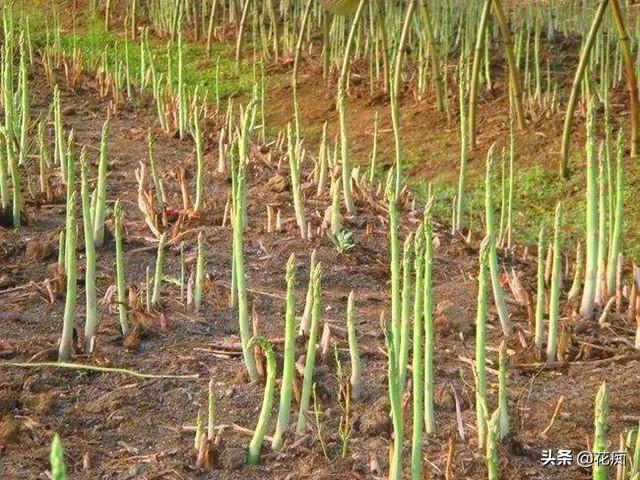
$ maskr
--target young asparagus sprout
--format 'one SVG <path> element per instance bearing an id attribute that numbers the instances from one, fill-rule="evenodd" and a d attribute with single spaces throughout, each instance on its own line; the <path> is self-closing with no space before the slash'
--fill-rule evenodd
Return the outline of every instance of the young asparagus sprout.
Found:
<path id="1" fill-rule="evenodd" d="M 76 252 L 77 229 L 76 222 L 76 192 L 73 192 L 67 204 L 66 235 L 65 244 L 66 248 L 67 274 L 65 307 L 64 312 L 63 329 L 60 341 L 58 357 L 58 362 L 67 362 L 71 357 L 73 346 L 73 335 L 75 314 L 76 298 L 76 291 L 77 287 L 76 282 L 77 271 L 76 266 L 77 261 Z"/>
<path id="2" fill-rule="evenodd" d="M 85 343 L 84 347 L 85 353 L 91 353 L 93 345 L 97 323 L 96 273 L 96 259 L 95 242 L 93 234 L 94 223 L 91 213 L 91 204 L 88 180 L 88 165 L 86 157 L 86 151 L 83 148 L 80 159 L 81 167 L 81 193 L 84 231 L 86 264 L 85 273 L 86 310 L 85 331 Z"/>
<path id="3" fill-rule="evenodd" d="M 257 465 L 260 460 L 260 454 L 264 438 L 270 419 L 274 398 L 274 394 L 276 379 L 276 363 L 274 354 L 271 345 L 266 339 L 253 337 L 248 343 L 248 347 L 252 349 L 255 346 L 259 346 L 263 350 L 266 360 L 266 380 L 263 401 L 257 424 L 247 452 L 247 465 Z"/>
<path id="4" fill-rule="evenodd" d="M 58 262 L 57 260 L 58 268 L 62 271 L 65 267 L 65 232 L 64 230 L 59 233 L 58 252 Z"/>
<path id="5" fill-rule="evenodd" d="M 562 205 L 560 201 L 556 208 L 555 218 L 553 248 L 553 261 L 549 305 L 549 326 L 547 348 L 547 359 L 551 361 L 556 358 L 558 342 L 558 329 L 560 298 L 560 287 L 562 271 L 562 261 L 560 249 L 561 241 L 561 235 L 560 230 L 562 223 Z"/>
<path id="6" fill-rule="evenodd" d="M 204 278 L 204 256 L 203 235 L 202 231 L 198 234 L 197 245 L 196 273 L 195 277 L 194 300 L 194 304 L 196 312 L 200 312 L 202 301 L 202 297 Z"/>
<path id="7" fill-rule="evenodd" d="M 339 176 L 336 178 L 332 176 L 331 188 L 331 192 L 332 200 L 331 207 L 330 224 L 331 236 L 338 237 L 342 230 L 342 218 L 340 210 L 340 180 Z"/>
<path id="8" fill-rule="evenodd" d="M 194 114 L 194 132 L 196 151 L 196 163 L 197 167 L 196 178 L 196 199 L 194 205 L 194 212 L 200 212 L 202 206 L 203 188 L 204 164 L 204 159 L 201 134 L 200 119 L 200 109 L 197 108 Z"/>
<path id="9" fill-rule="evenodd" d="M 66 467 L 64 457 L 64 452 L 62 443 L 60 438 L 58 434 L 55 434 L 52 442 L 51 449 L 50 457 L 51 471 L 51 480 L 66 480 Z"/>
<path id="10" fill-rule="evenodd" d="M 166 235 L 164 232 L 159 238 L 156 258 L 154 278 L 152 298 L 152 305 L 157 306 L 160 302 L 161 290 L 161 286 L 163 278 L 164 251 L 166 240 Z"/>
<path id="11" fill-rule="evenodd" d="M 378 154 L 379 120 L 379 114 L 376 110 L 374 118 L 373 141 L 368 179 L 370 183 L 374 181 L 376 168 Z"/>
<path id="12" fill-rule="evenodd" d="M 544 273 L 545 267 L 545 244 L 544 227 L 541 227 L 539 232 L 538 241 L 537 266 L 537 291 L 535 317 L 535 333 L 534 340 L 536 348 L 541 349 L 543 345 L 544 319 L 545 307 L 545 277 Z"/>
<path id="13" fill-rule="evenodd" d="M 360 396 L 361 390 L 361 361 L 358 346 L 358 342 L 357 333 L 354 320 L 354 292 L 351 291 L 348 298 L 347 307 L 347 320 L 346 318 L 351 365 L 351 371 L 350 384 L 351 386 L 350 397 L 356 401 Z"/>
<path id="14" fill-rule="evenodd" d="M 124 266 L 123 235 L 123 211 L 118 199 L 115 204 L 114 211 L 114 220 L 116 259 L 116 277 L 117 295 L 119 318 L 122 334 L 124 337 L 128 332 L 128 316 L 126 300 L 126 290 Z"/>
<path id="15" fill-rule="evenodd" d="M 476 325 L 476 359 L 475 364 L 476 376 L 476 416 L 479 448 L 484 448 L 486 437 L 486 417 L 484 405 L 486 405 L 486 328 L 487 306 L 487 267 L 490 245 L 492 241 L 492 237 L 486 237 L 482 243 L 480 251 L 478 283 L 478 295 Z"/>
<path id="16" fill-rule="evenodd" d="M 500 410 L 496 410 L 488 420 L 487 425 L 486 454 L 486 463 L 488 475 L 488 480 L 498 480 L 499 476 L 498 447 L 498 441 L 500 437 Z"/>
<path id="17" fill-rule="evenodd" d="M 634 475 L 640 473 L 640 422 L 636 432 L 636 440 L 633 457 L 632 464 L 632 469 L 631 474 Z M 635 480 L 635 477 L 631 477 L 634 479 Z"/>
<path id="18" fill-rule="evenodd" d="M 203 412 L 199 411 L 196 418 L 196 429 L 194 437 L 194 449 L 197 455 L 198 451 L 199 452 L 202 439 L 204 435 L 204 426 L 202 418 L 202 413 Z"/>
<path id="19" fill-rule="evenodd" d="M 313 305 L 311 315 L 311 324 L 307 346 L 304 370 L 302 390 L 300 398 L 300 404 L 296 430 L 296 434 L 300 435 L 304 433 L 306 428 L 306 416 L 309 405 L 315 361 L 316 346 L 321 312 L 321 304 L 320 300 L 321 294 L 321 264 L 317 264 L 314 270 L 312 283 L 313 285 L 313 293 L 312 291 Z"/>
<path id="20" fill-rule="evenodd" d="M 283 437 L 289 423 L 292 390 L 294 378 L 296 346 L 295 339 L 296 332 L 295 307 L 295 290 L 296 258 L 294 253 L 289 258 L 287 265 L 286 280 L 287 288 L 285 322 L 285 338 L 283 368 L 282 382 L 281 386 L 279 410 L 276 430 L 273 437 L 272 446 L 272 450 L 279 450 L 283 444 Z"/>
<path id="21" fill-rule="evenodd" d="M 609 428 L 608 423 L 609 399 L 609 393 L 607 384 L 603 383 L 599 389 L 596 398 L 594 423 L 595 431 L 593 446 L 594 459 L 593 468 L 593 480 L 607 480 L 607 469 L 606 462 L 603 462 L 603 455 L 606 454 L 608 446 L 607 433 Z"/>
<path id="22" fill-rule="evenodd" d="M 324 122 L 322 136 L 318 158 L 317 175 L 316 181 L 317 185 L 316 196 L 320 197 L 323 193 L 326 180 L 328 165 L 328 157 L 330 153 L 328 149 L 327 138 L 328 122 Z"/>
<path id="23" fill-rule="evenodd" d="M 584 266 L 584 260 L 582 252 L 582 244 L 578 242 L 576 250 L 576 257 L 575 270 L 572 285 L 570 290 L 567 295 L 567 298 L 570 302 L 578 298 L 579 293 L 582 286 L 582 281 Z"/>

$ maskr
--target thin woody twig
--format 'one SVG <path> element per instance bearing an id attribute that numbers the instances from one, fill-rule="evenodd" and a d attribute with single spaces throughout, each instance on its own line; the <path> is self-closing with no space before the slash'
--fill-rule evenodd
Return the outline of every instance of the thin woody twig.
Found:
<path id="1" fill-rule="evenodd" d="M 34 363 L 12 362 L 2 362 L 0 367 L 39 368 L 58 368 L 76 370 L 82 370 L 95 371 L 105 373 L 121 373 L 139 378 L 152 379 L 165 379 L 188 380 L 201 380 L 199 374 L 189 375 L 157 374 L 142 373 L 123 368 L 109 367 L 104 367 L 92 365 L 61 362 L 38 362 Z"/>

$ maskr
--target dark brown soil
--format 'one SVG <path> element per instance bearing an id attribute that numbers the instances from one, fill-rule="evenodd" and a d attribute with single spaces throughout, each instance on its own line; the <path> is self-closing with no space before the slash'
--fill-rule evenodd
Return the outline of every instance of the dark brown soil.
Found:
<path id="1" fill-rule="evenodd" d="M 333 354 L 317 363 L 320 433 L 311 414 L 307 440 L 297 443 L 291 434 L 282 452 L 275 454 L 265 444 L 262 466 L 244 468 L 244 452 L 250 437 L 231 426 L 253 429 L 262 398 L 263 386 L 247 383 L 239 356 L 237 316 L 228 305 L 231 251 L 230 228 L 221 226 L 230 184 L 228 176 L 215 174 L 217 129 L 208 126 L 204 213 L 199 217 L 187 215 L 181 224 L 174 219 L 168 231 L 172 240 L 165 259 L 165 275 L 179 278 L 179 244 L 184 241 L 191 271 L 197 232 L 205 232 L 208 281 L 203 309 L 198 315 L 181 301 L 179 287 L 165 282 L 161 310 L 133 315 L 140 334 L 123 346 L 114 300 L 101 305 L 96 353 L 89 359 L 77 354 L 75 362 L 122 367 L 139 372 L 199 376 L 193 380 L 141 379 L 130 375 L 45 368 L 20 368 L 0 363 L 0 471 L 2 478 L 21 479 L 47 478 L 50 442 L 54 432 L 62 436 L 70 478 L 104 479 L 108 478 L 313 479 L 382 479 L 387 469 L 390 434 L 384 343 L 379 321 L 381 311 L 388 308 L 388 238 L 384 201 L 365 191 L 357 197 L 358 215 L 345 219 L 345 227 L 354 232 L 355 248 L 342 256 L 325 237 L 301 242 L 294 226 L 290 192 L 268 181 L 278 175 L 288 177 L 287 164 L 273 147 L 254 145 L 249 171 L 249 225 L 244 242 L 250 300 L 262 334 L 272 339 L 280 356 L 284 321 L 285 263 L 291 252 L 297 253 L 298 313 L 302 313 L 310 252 L 315 248 L 324 267 L 322 286 L 323 321 L 329 324 L 346 374 L 348 367 L 344 322 L 347 294 L 353 289 L 357 299 L 356 314 L 364 367 L 363 397 L 353 404 L 354 426 L 347 458 L 339 459 L 338 425 L 340 420 Z M 512 436 L 499 447 L 502 479 L 588 479 L 591 472 L 575 467 L 543 467 L 540 462 L 542 449 L 588 450 L 593 434 L 593 405 L 597 388 L 605 379 L 611 387 L 610 449 L 616 449 L 618 435 L 638 425 L 640 398 L 637 394 L 638 354 L 631 348 L 634 329 L 622 316 L 612 315 L 611 327 L 600 329 L 596 323 L 576 324 L 569 310 L 564 312 L 567 364 L 538 369 L 525 309 L 510 300 L 509 309 L 519 334 L 510 339 L 509 400 Z M 429 478 L 445 478 L 449 440 L 453 444 L 452 478 L 485 478 L 484 456 L 477 448 L 472 370 L 478 239 L 469 244 L 438 224 L 434 273 L 434 304 L 439 312 L 436 345 L 437 435 L 425 440 L 424 450 Z M 50 300 L 43 283 L 50 279 L 53 287 L 58 235 L 65 221 L 62 198 L 52 203 L 28 201 L 29 225 L 18 230 L 0 229 L 0 357 L 9 362 L 54 360 L 62 322 L 63 294 Z M 150 128 L 156 142 L 156 156 L 173 213 L 183 208 L 175 170 L 179 165 L 188 171 L 190 191 L 194 192 L 194 148 L 192 142 L 166 136 L 158 129 L 152 105 L 145 99 L 121 106 L 111 121 L 108 194 L 111 205 L 118 197 L 125 207 L 127 282 L 143 301 L 146 268 L 155 266 L 155 242 L 137 206 L 137 184 L 133 171 L 147 158 L 146 133 Z M 100 133 L 110 98 L 100 98 L 89 76 L 74 90 L 62 89 L 65 130 L 73 129 L 79 146 L 86 145 L 95 171 Z M 206 474 L 194 467 L 193 432 L 197 412 L 206 408 L 207 381 L 212 377 L 217 385 L 219 423 L 226 425 L 217 468 Z M 98 251 L 100 298 L 115 282 L 113 243 Z M 32 72 L 33 118 L 50 107 L 51 91 L 39 70 Z M 320 224 L 330 198 L 315 198 L 312 182 L 306 182 L 306 209 L 315 228 Z M 523 274 L 524 285 L 533 293 L 533 264 L 518 251 L 501 260 Z M 491 367 L 496 368 L 497 347 L 502 337 L 494 308 L 490 306 L 489 333 Z M 266 233 L 266 204 L 276 205 L 282 210 L 285 228 L 281 233 Z M 417 226 L 422 215 L 406 205 L 402 213 L 402 236 Z M 84 292 L 80 281 L 76 326 L 82 332 Z M 454 390 L 460 402 L 464 439 L 457 432 Z M 490 405 L 496 406 L 497 376 L 489 372 Z M 545 436 L 541 436 L 560 397 L 564 397 L 560 412 Z M 308 158 L 302 169 L 308 175 L 313 166 Z M 323 454 L 318 434 L 326 444 L 328 460 Z"/>

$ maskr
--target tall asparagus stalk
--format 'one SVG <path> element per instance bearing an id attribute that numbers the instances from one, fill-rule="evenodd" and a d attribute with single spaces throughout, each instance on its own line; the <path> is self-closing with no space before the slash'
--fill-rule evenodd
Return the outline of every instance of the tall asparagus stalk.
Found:
<path id="1" fill-rule="evenodd" d="M 425 249 L 424 256 L 423 301 L 424 329 L 424 367 L 425 371 L 424 376 L 424 382 L 425 432 L 429 435 L 434 435 L 436 431 L 435 414 L 435 407 L 434 353 L 435 339 L 433 317 L 432 276 L 433 258 L 433 235 L 432 212 L 434 201 L 434 197 L 430 196 L 425 207 L 423 224 L 424 228 L 424 245 Z"/>
<path id="2" fill-rule="evenodd" d="M 166 240 L 166 233 L 164 233 L 159 237 L 156 259 L 154 278 L 153 291 L 151 302 L 155 306 L 160 303 L 161 287 L 163 279 L 163 275 L 164 251 Z"/>
<path id="3" fill-rule="evenodd" d="M 314 249 L 310 255 L 309 280 L 305 300 L 305 306 L 301 320 L 298 334 L 301 336 L 308 334 L 311 323 L 311 315 L 313 307 L 313 277 L 315 269 L 317 263 L 316 258 L 316 250 Z"/>
<path id="4" fill-rule="evenodd" d="M 597 38 L 597 34 L 601 24 L 608 5 L 608 0 L 600 0 L 599 5 L 596 11 L 592 24 L 582 48 L 578 67 L 576 71 L 570 96 L 567 107 L 562 138 L 560 173 L 561 176 L 566 178 L 569 174 L 569 160 L 570 138 L 574 115 L 579 96 L 584 74 L 589 64 L 590 54 L 593 46 Z"/>
<path id="5" fill-rule="evenodd" d="M 396 177 L 396 181 L 395 186 L 396 194 L 400 192 L 402 172 L 402 145 L 400 133 L 400 108 L 399 101 L 401 85 L 401 73 L 404 56 L 405 47 L 408 40 L 409 31 L 416 5 L 416 0 L 409 0 L 407 5 L 402 28 L 396 51 L 396 56 L 392 82 L 390 89 L 391 116 L 394 136 L 395 156 L 395 160 L 394 164 Z"/>
<path id="6" fill-rule="evenodd" d="M 441 71 L 440 54 L 438 51 L 438 43 L 436 40 L 431 18 L 431 14 L 429 10 L 430 6 L 427 2 L 420 1 L 418 2 L 421 19 L 424 26 L 424 31 L 426 38 L 432 66 L 432 73 L 435 86 L 437 111 L 441 112 L 445 110 L 446 96 L 446 86 Z"/>
<path id="7" fill-rule="evenodd" d="M 495 143 L 488 151 L 486 163 L 485 190 L 485 208 L 487 236 L 489 237 L 489 264 L 495 303 L 498 313 L 503 334 L 509 337 L 512 333 L 512 328 L 507 309 L 503 291 L 501 285 L 499 267 L 497 259 L 497 252 L 493 205 L 493 200 L 491 180 L 494 159 Z"/>
<path id="8" fill-rule="evenodd" d="M 73 346 L 73 334 L 75 314 L 76 296 L 77 284 L 76 286 L 77 275 L 76 262 L 77 264 L 76 249 L 77 232 L 76 221 L 76 192 L 74 191 L 71 195 L 67 205 L 66 234 L 66 238 L 65 242 L 67 270 L 66 294 L 63 325 L 63 329 L 60 341 L 58 356 L 58 362 L 67 362 L 71 357 Z"/>
<path id="9" fill-rule="evenodd" d="M 459 92 L 460 118 L 460 166 L 458 188 L 456 199 L 455 230 L 460 231 L 464 223 L 465 187 L 469 144 L 468 137 L 468 127 L 466 117 L 465 94 L 467 86 L 467 81 L 464 68 L 461 62 L 459 69 L 459 78 L 460 88 Z"/>
<path id="10" fill-rule="evenodd" d="M 294 253 L 289 258 L 287 265 L 286 278 L 287 290 L 285 320 L 285 341 L 284 350 L 283 371 L 278 418 L 275 432 L 273 437 L 272 446 L 272 450 L 279 450 L 282 446 L 284 433 L 286 432 L 289 422 L 291 401 L 291 397 L 295 364 L 295 351 L 296 347 L 295 340 L 295 287 L 296 259 Z"/>
<path id="11" fill-rule="evenodd" d="M 624 182 L 624 153 L 622 141 L 622 132 L 620 130 L 617 138 L 616 173 L 616 178 L 615 191 L 616 189 L 615 204 L 614 225 L 612 239 L 609 252 L 607 286 L 607 295 L 610 297 L 615 294 L 616 280 L 616 267 L 618 255 L 622 252 L 622 238 L 624 205 L 624 195 L 625 191 Z"/>
<path id="12" fill-rule="evenodd" d="M 306 223 L 304 206 L 302 196 L 299 166 L 300 159 L 298 154 L 300 151 L 300 144 L 296 143 L 291 125 L 290 123 L 287 128 L 288 142 L 288 154 L 292 191 L 296 221 L 300 231 L 301 238 L 306 238 Z"/>
<path id="13" fill-rule="evenodd" d="M 24 165 L 26 161 L 28 152 L 28 138 L 29 122 L 30 120 L 28 83 L 27 60 L 27 50 L 25 44 L 26 39 L 22 35 L 20 45 L 20 59 L 19 82 L 19 87 L 21 102 L 20 144 L 19 165 Z"/>
<path id="14" fill-rule="evenodd" d="M 342 168 L 343 192 L 346 210 L 352 213 L 355 209 L 351 185 L 352 165 L 349 153 L 348 126 L 346 117 L 347 89 L 349 71 L 351 54 L 356 35 L 357 27 L 367 0 L 360 0 L 354 16 L 352 20 L 349 35 L 345 47 L 341 73 L 338 82 L 338 108 L 340 128 L 340 148 Z"/>
<path id="15" fill-rule="evenodd" d="M 425 242 L 425 236 L 422 232 L 425 225 L 420 225 L 414 241 L 414 249 L 415 293 L 413 315 L 413 345 L 412 368 L 413 403 L 412 445 L 411 456 L 411 480 L 422 480 L 423 453 L 422 449 L 424 406 L 424 379 L 423 354 L 423 330 L 424 326 L 423 317 L 423 285 Z"/>
<path id="16" fill-rule="evenodd" d="M 194 297 L 194 305 L 196 312 L 199 312 L 201 308 L 204 278 L 204 255 L 203 232 L 199 232 L 197 239 L 197 247 L 196 270 L 195 280 Z"/>
<path id="17" fill-rule="evenodd" d="M 411 302 L 411 267 L 412 261 L 411 256 L 413 248 L 413 235 L 409 234 L 406 238 L 404 243 L 402 269 L 403 269 L 402 280 L 402 290 L 400 340 L 399 363 L 398 367 L 399 375 L 399 387 L 401 391 L 404 391 L 406 376 L 406 371 L 408 363 L 410 334 L 409 333 L 410 310 Z"/>
<path id="18" fill-rule="evenodd" d="M 305 361 L 302 390 L 300 400 L 300 405 L 296 429 L 297 436 L 303 434 L 306 428 L 306 416 L 309 405 L 310 398 L 313 381 L 313 374 L 315 363 L 315 359 L 317 336 L 321 313 L 321 305 L 320 301 L 321 289 L 321 264 L 318 264 L 314 270 L 313 281 L 313 306 L 311 316 L 311 324 L 307 346 L 307 351 Z"/>
<path id="19" fill-rule="evenodd" d="M 404 436 L 403 431 L 403 422 L 402 415 L 401 394 L 398 381 L 398 358 L 395 347 L 395 343 L 392 338 L 393 334 L 392 330 L 385 331 L 385 340 L 388 356 L 388 385 L 391 410 L 391 415 L 393 427 L 393 449 L 391 454 L 389 480 L 401 480 L 403 475 L 402 460 L 402 449 Z"/>
<path id="20" fill-rule="evenodd" d="M 100 155 L 98 169 L 98 180 L 96 190 L 96 200 L 93 218 L 94 224 L 93 228 L 94 234 L 94 239 L 96 247 L 102 247 L 104 243 L 104 222 L 106 214 L 106 197 L 108 158 L 108 144 L 109 122 L 108 120 L 103 124 L 100 148 Z"/>
<path id="21" fill-rule="evenodd" d="M 266 361 L 266 380 L 263 401 L 257 425 L 247 451 L 247 465 L 257 465 L 260 460 L 260 453 L 266 431 L 271 415 L 276 379 L 276 363 L 274 354 L 270 343 L 265 338 L 252 338 L 248 343 L 248 347 L 260 346 L 265 355 Z"/>
<path id="22" fill-rule="evenodd" d="M 354 292 L 351 291 L 348 298 L 347 309 L 347 325 L 349 349 L 350 353 L 351 369 L 350 383 L 351 385 L 351 398 L 355 400 L 360 397 L 361 385 L 361 361 L 358 347 L 357 332 L 355 327 L 354 310 Z"/>
<path id="23" fill-rule="evenodd" d="M 476 359 L 475 363 L 476 395 L 476 416 L 479 448 L 484 448 L 486 437 L 486 421 L 485 417 L 486 393 L 486 327 L 487 305 L 487 267 L 490 245 L 492 241 L 491 237 L 486 237 L 481 246 L 479 262 L 480 264 L 478 278 L 478 297 L 477 306 L 475 347 Z"/>
<path id="24" fill-rule="evenodd" d="M 245 159 L 241 157 L 237 163 L 233 168 L 237 169 L 235 176 L 236 181 L 233 204 L 234 208 L 233 237 L 233 259 L 235 270 L 235 283 L 237 294 L 238 316 L 241 341 L 243 348 L 243 357 L 250 381 L 255 381 L 258 377 L 256 365 L 252 352 L 248 345 L 251 335 L 249 323 L 244 258 L 244 244 L 243 233 L 245 218 L 244 211 L 244 207 L 246 192 L 246 171 Z"/>
<path id="25" fill-rule="evenodd" d="M 537 264 L 537 291 L 535 317 L 535 334 L 534 339 L 536 348 L 541 349 L 543 345 L 544 317 L 545 305 L 545 276 L 544 272 L 545 268 L 545 252 L 544 231 L 544 227 L 541 227 L 539 233 L 538 241 Z"/>
<path id="26" fill-rule="evenodd" d="M 88 182 L 88 165 L 86 157 L 86 151 L 83 149 L 80 156 L 81 170 L 81 191 L 86 260 L 85 277 L 86 311 L 84 348 L 86 353 L 91 353 L 94 339 L 97 322 L 96 274 L 96 255 L 93 231 L 94 222 L 91 213 L 91 199 Z"/>
<path id="27" fill-rule="evenodd" d="M 116 281 L 119 318 L 121 329 L 123 336 L 127 334 L 129 329 L 128 324 L 128 316 L 126 300 L 126 287 L 124 273 L 123 230 L 123 210 L 118 200 L 114 208 L 114 229 L 116 256 Z"/>
<path id="28" fill-rule="evenodd" d="M 17 229 L 21 226 L 21 205 L 22 201 L 21 186 L 21 176 L 18 167 L 18 163 L 15 154 L 13 143 L 10 136 L 7 135 L 5 130 L 5 140 L 7 163 L 9 168 L 12 184 L 12 226 Z"/>
<path id="29" fill-rule="evenodd" d="M 468 120 L 469 124 L 468 128 L 469 142 L 470 147 L 474 148 L 476 144 L 476 109 L 481 64 L 482 52 L 485 47 L 486 37 L 486 31 L 491 9 L 492 0 L 485 0 L 480 17 L 476 35 L 476 39 L 471 76 L 469 87 L 469 99 Z"/>
<path id="30" fill-rule="evenodd" d="M 550 288 L 549 311 L 549 329 L 546 355 L 548 360 L 552 360 L 556 358 L 558 339 L 558 329 L 560 298 L 560 287 L 562 271 L 560 246 L 561 242 L 561 234 L 560 230 L 562 222 L 562 205 L 560 201 L 556 207 L 554 228 L 553 255 L 552 274 Z"/>
<path id="31" fill-rule="evenodd" d="M 595 301 L 596 305 L 602 305 L 606 303 L 607 259 L 607 243 L 608 239 L 607 218 L 609 216 L 606 197 L 607 191 L 605 148 L 602 142 L 598 152 L 598 218 L 597 237 L 598 241 L 597 250 L 597 269 L 596 278 Z M 617 263 L 615 259 L 614 265 Z"/>
<path id="32" fill-rule="evenodd" d="M 394 182 L 393 169 L 391 169 L 388 174 L 386 187 L 389 212 L 390 259 L 391 295 L 391 329 L 393 333 L 393 340 L 395 344 L 395 352 L 400 352 L 401 324 L 401 302 L 400 279 L 400 252 L 398 234 L 398 215 L 396 202 L 397 196 Z"/>
<path id="33" fill-rule="evenodd" d="M 9 188 L 7 176 L 8 168 L 5 155 L 6 151 L 6 147 L 4 143 L 6 141 L 4 137 L 0 136 L 0 209 L 4 210 L 8 207 L 9 203 Z"/>
<path id="34" fill-rule="evenodd" d="M 61 107 L 60 92 L 58 85 L 54 85 L 53 98 L 54 126 L 55 148 L 55 159 L 57 164 L 60 165 L 63 178 L 66 178 L 66 161 L 65 163 L 66 153 L 64 148 L 64 144 Z"/>
<path id="35" fill-rule="evenodd" d="M 595 149 L 595 105 L 593 100 L 589 102 L 587 121 L 587 141 L 586 145 L 587 159 L 587 199 L 586 222 L 586 254 L 585 279 L 580 312 L 585 319 L 592 319 L 595 299 L 597 276 L 598 238 L 597 237 L 597 210 L 598 206 L 597 195 L 597 180 L 596 176 L 597 168 L 597 157 Z"/>

